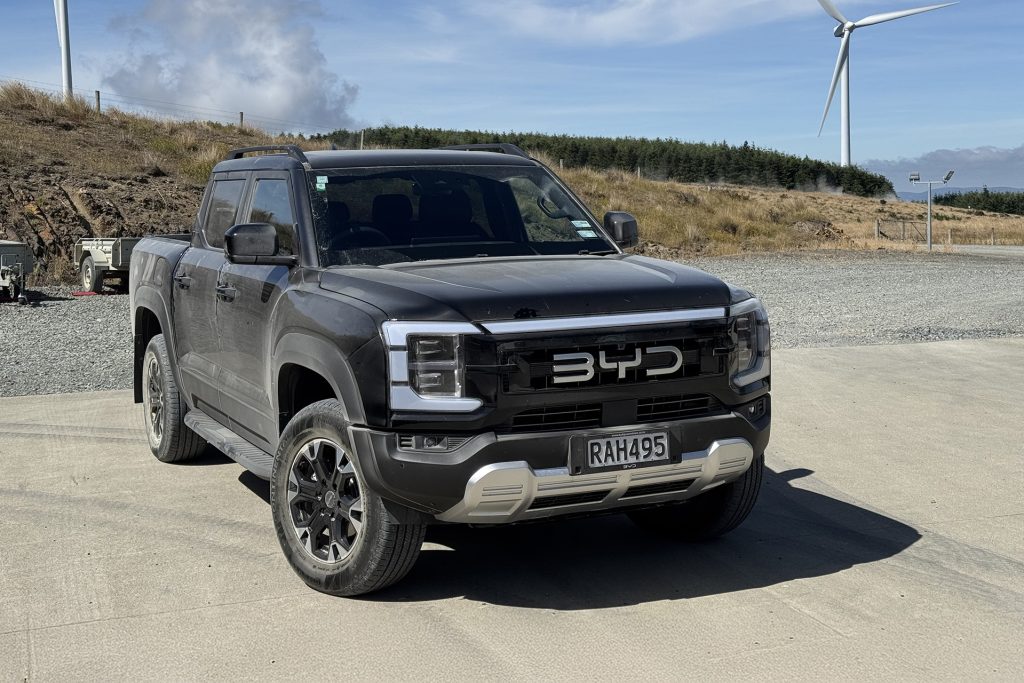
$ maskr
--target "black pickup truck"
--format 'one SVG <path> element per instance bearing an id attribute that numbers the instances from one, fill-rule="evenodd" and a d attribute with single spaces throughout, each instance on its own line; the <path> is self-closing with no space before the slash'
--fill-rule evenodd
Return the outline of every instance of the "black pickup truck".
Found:
<path id="1" fill-rule="evenodd" d="M 770 420 L 770 340 L 766 310 L 752 294 L 690 267 L 622 252 L 637 242 L 637 222 L 627 213 L 609 212 L 601 223 L 549 169 L 510 144 L 425 150 L 303 152 L 294 146 L 237 149 L 214 168 L 189 242 L 153 237 L 135 246 L 130 271 L 136 402 L 144 404 L 150 449 L 164 463 L 192 459 L 210 444 L 270 483 L 272 517 L 285 558 L 309 586 L 336 595 L 358 595 L 391 585 L 411 570 L 430 523 L 506 524 L 560 516 L 623 512 L 643 528 L 685 541 L 711 538 L 739 526 L 753 506 L 760 488 Z"/>

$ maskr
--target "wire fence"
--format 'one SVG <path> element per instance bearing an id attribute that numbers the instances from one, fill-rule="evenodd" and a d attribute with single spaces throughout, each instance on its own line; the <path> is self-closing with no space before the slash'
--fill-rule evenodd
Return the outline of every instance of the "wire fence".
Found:
<path id="1" fill-rule="evenodd" d="M 205 120 L 228 124 L 247 125 L 273 132 L 297 132 L 326 134 L 336 131 L 343 126 L 290 120 L 264 115 L 258 112 L 234 111 L 100 90 L 75 87 L 72 92 L 86 101 L 93 101 L 98 110 L 109 107 L 133 113 L 144 114 L 148 116 L 182 121 Z M 0 81 L 19 83 L 28 87 L 63 96 L 63 90 L 60 84 L 43 82 L 0 74 Z"/>
<path id="2" fill-rule="evenodd" d="M 1001 224 L 997 226 L 972 226 L 950 225 L 944 221 L 934 221 L 932 231 L 932 239 L 934 244 L 968 245 L 1017 246 L 1024 245 L 1024 218 L 1014 224 Z M 876 239 L 911 242 L 924 244 L 927 240 L 927 223 L 923 221 L 915 221 L 895 219 L 877 219 L 875 229 Z"/>

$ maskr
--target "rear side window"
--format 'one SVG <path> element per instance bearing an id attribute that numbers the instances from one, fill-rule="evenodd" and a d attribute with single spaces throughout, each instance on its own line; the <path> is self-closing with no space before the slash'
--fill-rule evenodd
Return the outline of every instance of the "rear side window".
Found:
<path id="1" fill-rule="evenodd" d="M 288 181 L 283 179 L 261 179 L 256 182 L 248 221 L 254 223 L 269 223 L 277 229 L 279 245 L 279 255 L 295 255 L 294 218 L 290 198 L 290 194 Z"/>
<path id="2" fill-rule="evenodd" d="M 211 247 L 222 248 L 224 244 L 224 233 L 235 224 L 235 218 L 245 184 L 245 180 L 240 179 L 236 180 L 223 180 L 215 181 L 204 228 L 204 234 L 207 242 Z"/>

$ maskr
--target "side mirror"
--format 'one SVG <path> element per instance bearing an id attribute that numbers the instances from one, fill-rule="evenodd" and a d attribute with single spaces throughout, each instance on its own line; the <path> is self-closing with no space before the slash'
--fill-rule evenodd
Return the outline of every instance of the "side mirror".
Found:
<path id="1" fill-rule="evenodd" d="M 233 263 L 267 265 L 283 265 L 292 266 L 297 262 L 296 257 L 289 255 L 279 255 L 278 233 L 276 227 L 267 223 L 236 224 L 225 232 L 224 249 L 228 260 Z"/>
<path id="2" fill-rule="evenodd" d="M 605 229 L 613 238 L 618 245 L 623 248 L 629 248 L 635 246 L 638 242 L 638 228 L 636 219 L 630 213 L 620 212 L 607 212 L 604 217 L 604 225 Z"/>

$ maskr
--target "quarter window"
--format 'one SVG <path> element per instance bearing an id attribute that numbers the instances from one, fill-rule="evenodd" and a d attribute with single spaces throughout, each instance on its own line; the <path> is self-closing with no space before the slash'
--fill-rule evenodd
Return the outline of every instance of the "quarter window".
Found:
<path id="1" fill-rule="evenodd" d="M 234 225 L 237 211 L 245 184 L 245 180 L 239 179 L 237 180 L 223 180 L 215 181 L 204 229 L 204 234 L 209 245 L 215 248 L 222 248 L 224 244 L 224 235 L 227 230 Z"/>
<path id="2" fill-rule="evenodd" d="M 254 223 L 267 223 L 272 225 L 277 229 L 279 250 L 279 255 L 294 255 L 295 251 L 294 227 L 294 218 L 291 204 L 289 186 L 288 181 L 283 179 L 261 179 L 256 182 L 248 221 Z"/>

